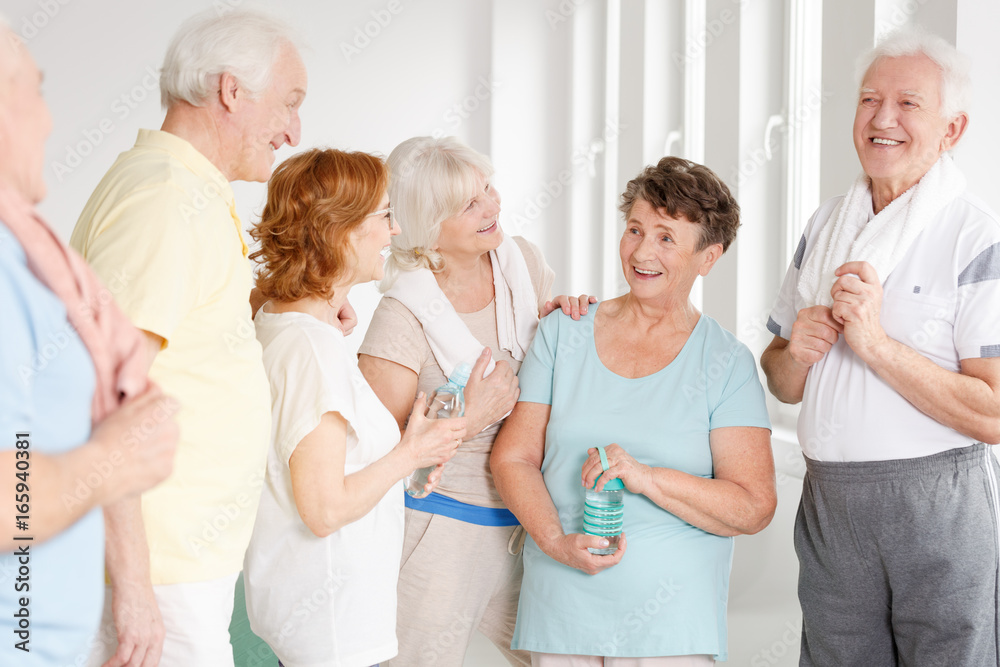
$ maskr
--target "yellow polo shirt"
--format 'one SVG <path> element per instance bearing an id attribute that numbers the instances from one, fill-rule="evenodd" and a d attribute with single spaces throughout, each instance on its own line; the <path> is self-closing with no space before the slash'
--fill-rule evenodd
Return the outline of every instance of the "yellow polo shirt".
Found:
<path id="1" fill-rule="evenodd" d="M 176 416 L 181 435 L 173 473 L 165 482 L 142 496 L 142 508 L 150 550 L 152 581 L 156 585 L 210 580 L 240 572 L 256 514 L 263 481 L 270 428 L 270 394 L 248 302 L 252 273 L 231 188 L 222 173 L 187 141 L 163 131 L 140 130 L 135 146 L 118 157 L 89 200 L 72 234 L 71 245 L 84 255 L 133 324 L 166 340 L 150 371 L 150 377 L 182 404 Z M 123 440 L 123 446 L 142 446 L 142 427 Z"/>

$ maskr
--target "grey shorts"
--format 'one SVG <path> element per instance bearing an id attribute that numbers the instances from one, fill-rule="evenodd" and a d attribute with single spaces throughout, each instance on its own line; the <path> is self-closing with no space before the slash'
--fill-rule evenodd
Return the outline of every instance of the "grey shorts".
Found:
<path id="1" fill-rule="evenodd" d="M 807 471 L 795 526 L 794 543 L 800 566 L 798 591 L 804 615 L 800 665 L 823 667 L 861 667 L 945 665 L 952 667 L 994 667 L 998 666 L 998 482 L 1000 467 L 987 445 L 978 444 L 922 458 L 858 463 L 807 462 Z"/>

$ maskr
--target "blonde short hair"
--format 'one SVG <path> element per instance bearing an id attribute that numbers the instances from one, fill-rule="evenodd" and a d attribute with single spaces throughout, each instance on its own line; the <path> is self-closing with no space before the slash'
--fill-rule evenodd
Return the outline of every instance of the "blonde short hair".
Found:
<path id="1" fill-rule="evenodd" d="M 435 249 L 442 222 L 459 212 L 463 204 L 477 194 L 481 179 L 490 179 L 495 172 L 489 158 L 462 143 L 454 137 L 436 138 L 425 136 L 411 138 L 398 145 L 389 155 L 388 162 L 390 174 L 389 198 L 402 232 L 391 239 L 391 254 L 385 266 L 385 277 L 380 286 L 381 291 L 389 290 L 401 271 L 427 268 L 437 273 L 444 268 L 444 258 Z"/>

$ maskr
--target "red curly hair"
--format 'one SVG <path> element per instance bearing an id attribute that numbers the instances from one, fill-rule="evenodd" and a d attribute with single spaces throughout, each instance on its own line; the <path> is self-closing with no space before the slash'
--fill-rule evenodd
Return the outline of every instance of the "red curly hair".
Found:
<path id="1" fill-rule="evenodd" d="M 260 264 L 257 274 L 257 288 L 266 299 L 288 302 L 310 297 L 332 298 L 334 282 L 343 278 L 354 257 L 350 235 L 379 204 L 388 187 L 389 179 L 388 167 L 382 159 L 367 153 L 314 149 L 293 156 L 278 166 L 268 182 L 267 200 L 260 223 L 249 233 L 261 246 L 249 258 Z"/>

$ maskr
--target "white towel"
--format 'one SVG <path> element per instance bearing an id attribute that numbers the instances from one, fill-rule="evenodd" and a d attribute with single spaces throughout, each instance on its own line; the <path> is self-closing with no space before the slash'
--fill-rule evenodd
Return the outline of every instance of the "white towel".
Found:
<path id="1" fill-rule="evenodd" d="M 832 306 L 831 288 L 836 280 L 834 271 L 848 261 L 866 261 L 874 267 L 880 281 L 884 281 L 908 251 L 913 242 L 928 223 L 946 206 L 966 189 L 966 180 L 949 155 L 942 155 L 915 185 L 898 197 L 872 218 L 872 197 L 868 175 L 861 175 L 821 229 L 817 241 L 803 263 L 798 284 L 798 291 L 808 307 L 815 305 Z"/>
<path id="2" fill-rule="evenodd" d="M 446 297 L 429 269 L 418 269 L 401 273 L 386 295 L 398 300 L 412 312 L 422 325 L 431 350 L 447 378 L 459 363 L 464 362 L 474 365 L 484 346 L 474 337 Z M 501 348 L 508 351 L 515 360 L 523 361 L 539 322 L 537 301 L 526 263 L 518 245 L 511 237 L 506 236 L 499 247 L 489 253 L 493 273 L 498 340 Z M 487 376 L 493 369 L 495 364 L 492 360 L 487 369 Z"/>

